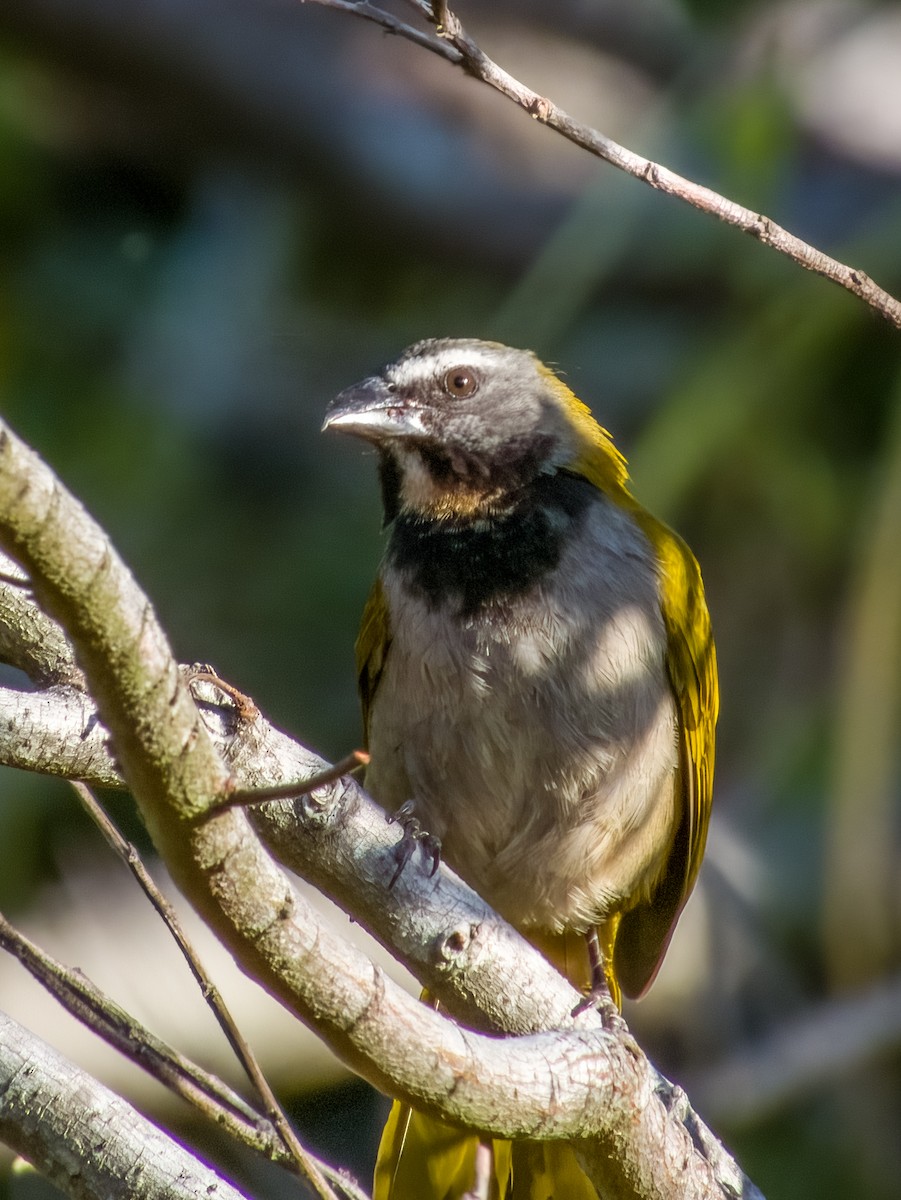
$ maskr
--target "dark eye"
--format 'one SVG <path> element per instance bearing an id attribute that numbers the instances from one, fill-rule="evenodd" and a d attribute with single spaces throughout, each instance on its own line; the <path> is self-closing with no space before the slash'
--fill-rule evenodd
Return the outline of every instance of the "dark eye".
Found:
<path id="1" fill-rule="evenodd" d="M 465 367 L 458 367 L 450 370 L 444 375 L 443 384 L 444 390 L 451 396 L 457 398 L 467 398 L 471 396 L 477 391 L 479 384 L 478 376 L 470 369 Z"/>

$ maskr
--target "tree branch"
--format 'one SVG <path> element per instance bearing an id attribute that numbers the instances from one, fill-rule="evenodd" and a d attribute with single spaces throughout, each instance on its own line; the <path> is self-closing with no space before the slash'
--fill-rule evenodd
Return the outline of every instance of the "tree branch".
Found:
<path id="1" fill-rule="evenodd" d="M 59 685 L 84 690 L 84 678 L 75 663 L 71 647 L 62 628 L 47 617 L 34 601 L 27 575 L 15 561 L 4 554 L 0 554 L 0 603 L 4 616 L 0 631 L 0 660 L 24 672 L 35 683 L 42 686 Z"/>
<path id="2" fill-rule="evenodd" d="M 80 689 L 63 686 L 54 686 L 41 691 L 25 692 L 9 688 L 0 688 L 0 762 L 11 767 L 72 779 L 81 779 L 101 787 L 122 787 L 123 779 L 110 754 L 107 730 L 100 722 L 96 707 L 89 697 Z"/>
<path id="3" fill-rule="evenodd" d="M 16 957 L 35 979 L 42 984 L 71 1015 L 230 1135 L 250 1149 L 298 1173 L 298 1162 L 288 1151 L 272 1122 L 252 1108 L 223 1082 L 173 1050 L 117 1005 L 78 970 L 71 970 L 44 952 L 17 930 L 0 913 L 0 946 Z M 317 1159 L 316 1168 L 352 1200 L 365 1200 L 364 1193 L 347 1178 Z"/>
<path id="4" fill-rule="evenodd" d="M 156 55 L 164 63 L 167 97 L 171 95 L 173 78 L 180 88 L 176 129 L 183 128 L 185 97 L 196 98 L 196 88 L 205 88 L 203 109 L 216 102 L 226 107 L 231 127 L 235 111 L 254 123 L 254 137 L 261 142 L 276 136 L 278 161 L 300 144 L 297 121 L 273 120 L 273 113 L 305 111 L 317 131 L 332 121 L 343 94 L 340 87 L 330 94 L 328 72 L 310 77 L 310 70 L 292 73 L 287 56 L 278 59 L 277 68 L 255 74 L 242 51 L 229 52 L 247 30 L 246 10 L 232 0 L 200 0 L 188 7 L 173 6 L 160 0 L 142 5 L 138 38 L 134 26 L 123 18 L 123 7 L 108 0 L 7 0 L 0 21 L 5 29 L 33 38 L 68 57 L 74 45 L 103 60 L 108 54 L 114 70 L 141 71 Z M 767 216 L 750 210 L 624 147 L 597 130 L 578 122 L 553 102 L 512 77 L 482 51 L 449 10 L 436 15 L 428 0 L 407 0 L 423 20 L 440 23 L 440 33 L 431 35 L 406 24 L 366 0 L 305 0 L 368 21 L 439 56 L 494 89 L 570 141 L 651 186 L 745 232 L 810 271 L 822 275 L 863 300 L 893 324 L 901 328 L 901 302 L 872 281 L 863 271 L 834 259 L 790 233 Z M 252 29 L 259 60 L 269 64 L 285 45 L 283 21 L 270 24 L 261 19 Z M 229 36 L 212 40 L 207 35 L 211 13 L 226 21 Z M 505 228 L 495 221 L 490 244 L 496 250 Z M 191 70 L 183 68 L 188 54 Z M 331 61 L 328 52 L 317 58 Z"/>
<path id="5" fill-rule="evenodd" d="M 397 35 L 457 65 L 463 64 L 463 56 L 459 50 L 399 20 L 389 13 L 366 0 L 311 0 L 315 3 L 360 17 L 376 24 L 387 33 Z M 436 4 L 436 12 L 440 11 L 442 5 Z M 440 28 L 441 24 L 440 18 L 437 23 Z M 308 0 L 301 0 L 302 4 Z"/>
<path id="6" fill-rule="evenodd" d="M 659 1076 L 628 1035 L 615 1037 L 601 1029 L 597 1013 L 568 1016 L 578 996 L 546 961 L 445 870 L 435 882 L 408 868 L 400 882 L 434 894 L 438 887 L 455 887 L 468 906 L 439 910 L 440 938 L 425 943 L 444 996 L 455 976 L 461 992 L 459 964 L 469 958 L 476 969 L 482 924 L 500 931 L 490 950 L 516 945 L 514 978 L 495 972 L 496 991 L 509 984 L 527 1028 L 549 1013 L 559 1015 L 560 1032 L 499 1039 L 460 1028 L 398 989 L 363 955 L 330 930 L 296 893 L 256 838 L 244 812 L 213 810 L 233 779 L 175 664 L 152 609 L 96 524 L 27 447 L 0 424 L 0 540 L 29 572 L 36 597 L 68 631 L 104 724 L 111 730 L 117 760 L 157 843 L 181 888 L 251 974 L 322 1035 L 340 1056 L 375 1085 L 437 1115 L 501 1137 L 573 1138 L 588 1171 L 606 1197 L 708 1197 L 757 1192 L 687 1109 L 683 1095 Z M 375 808 L 349 779 L 279 808 L 324 844 L 338 840 L 348 811 L 358 806 L 375 820 Z M 385 881 L 393 871 L 392 845 L 372 851 L 343 841 L 346 874 L 380 877 L 368 890 L 386 910 Z M 538 1014 L 530 1004 L 531 990 L 544 999 Z"/>
<path id="7" fill-rule="evenodd" d="M 201 1196 L 214 1200 L 242 1200 L 243 1195 L 117 1096 L 60 1055 L 4 1013 L 0 1012 L 0 1138 L 70 1196 L 113 1200 L 195 1200 Z"/>
<path id="8" fill-rule="evenodd" d="M 858 297 L 901 330 L 901 302 L 879 286 L 864 272 L 834 259 L 786 230 L 766 215 L 755 212 L 624 147 L 597 130 L 576 120 L 550 99 L 534 91 L 496 64 L 465 31 L 457 16 L 444 5 L 428 0 L 407 0 L 420 16 L 439 27 L 441 40 L 424 40 L 420 33 L 396 21 L 389 30 L 441 55 L 447 60 L 514 102 L 531 116 L 576 145 L 656 189 L 746 233 L 811 272 L 820 274 Z M 393 18 L 368 3 L 354 3 L 350 0 L 307 0 L 320 6 L 348 12 L 388 28 Z"/>
<path id="9" fill-rule="evenodd" d="M 319 1164 L 301 1143 L 268 1082 L 251 1047 L 247 1043 L 214 981 L 205 968 L 189 939 L 172 905 L 157 886 L 144 865 L 135 847 L 124 838 L 107 815 L 89 788 L 81 781 L 73 781 L 72 785 L 86 810 L 109 845 L 125 864 L 164 923 L 186 962 L 206 1002 L 259 1098 L 270 1122 L 291 1156 L 300 1175 L 322 1200 L 338 1200 L 329 1182 L 322 1173 Z"/>

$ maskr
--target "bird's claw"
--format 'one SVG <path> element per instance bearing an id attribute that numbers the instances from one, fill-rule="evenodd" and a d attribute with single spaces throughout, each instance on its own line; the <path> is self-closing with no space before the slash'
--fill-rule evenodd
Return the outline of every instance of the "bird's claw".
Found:
<path id="1" fill-rule="evenodd" d="M 600 1016 L 605 1030 L 611 1033 L 621 1032 L 625 1027 L 625 1023 L 612 997 L 606 976 L 602 974 L 600 978 L 595 978 L 590 989 L 572 1010 L 571 1015 L 573 1019 L 592 1008 L 596 1009 Z"/>
<path id="2" fill-rule="evenodd" d="M 605 1030 L 612 1033 L 621 1033 L 627 1029 L 616 1002 L 614 1001 L 596 926 L 592 926 L 586 932 L 586 943 L 591 973 L 591 985 L 589 990 L 572 1010 L 571 1017 L 575 1018 L 584 1012 L 592 1008 L 596 1009 L 601 1017 Z"/>
<path id="3" fill-rule="evenodd" d="M 419 820 L 415 815 L 415 801 L 407 800 L 395 813 L 387 815 L 388 824 L 398 824 L 402 830 L 402 837 L 393 849 L 396 867 L 388 886 L 390 891 L 394 887 L 404 868 L 412 856 L 417 845 L 421 846 L 425 857 L 431 861 L 430 877 L 434 875 L 439 865 L 441 844 L 440 839 L 423 829 Z"/>
<path id="4" fill-rule="evenodd" d="M 612 1033 L 618 1030 L 623 1021 L 619 1013 L 619 1009 L 614 1005 L 606 980 L 601 984 L 594 984 L 593 988 L 583 996 L 572 1010 L 571 1016 L 578 1016 L 583 1013 L 587 1013 L 589 1008 L 596 1008 L 600 1014 L 604 1029 Z"/>

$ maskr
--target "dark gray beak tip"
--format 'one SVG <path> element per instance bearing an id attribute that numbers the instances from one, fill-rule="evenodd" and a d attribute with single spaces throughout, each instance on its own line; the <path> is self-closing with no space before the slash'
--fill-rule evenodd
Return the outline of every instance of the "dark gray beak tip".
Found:
<path id="1" fill-rule="evenodd" d="M 375 442 L 407 436 L 421 436 L 425 433 L 421 412 L 417 406 L 397 395 L 382 377 L 372 376 L 342 391 L 327 408 L 322 428 L 350 434 Z"/>
<path id="2" fill-rule="evenodd" d="M 340 429 L 355 423 L 357 419 L 382 407 L 388 394 L 385 382 L 378 377 L 370 377 L 342 390 L 332 401 L 326 410 L 322 431 L 332 428 Z"/>

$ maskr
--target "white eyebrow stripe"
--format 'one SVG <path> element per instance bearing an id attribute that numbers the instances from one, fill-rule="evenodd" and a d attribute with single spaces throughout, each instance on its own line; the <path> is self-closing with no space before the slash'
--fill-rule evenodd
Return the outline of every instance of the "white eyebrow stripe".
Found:
<path id="1" fill-rule="evenodd" d="M 474 369 L 496 367 L 498 363 L 497 353 L 482 347 L 474 346 L 462 348 L 444 348 L 424 356 L 402 362 L 392 369 L 391 376 L 397 384 L 402 385 L 425 377 L 440 376 L 453 368 L 470 367 Z"/>

